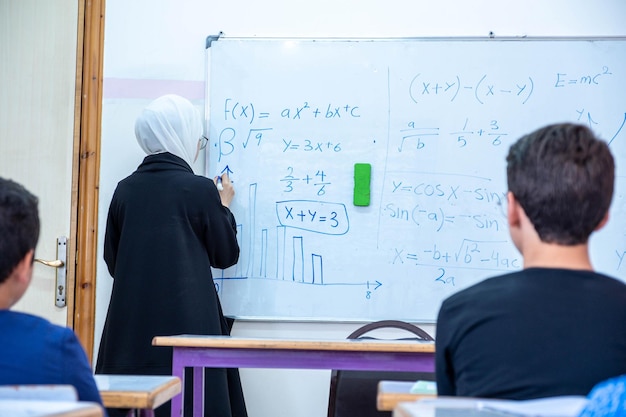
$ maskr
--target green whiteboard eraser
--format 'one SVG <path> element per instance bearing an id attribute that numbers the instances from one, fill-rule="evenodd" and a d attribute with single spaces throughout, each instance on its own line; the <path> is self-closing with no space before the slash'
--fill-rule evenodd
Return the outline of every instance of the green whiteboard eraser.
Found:
<path id="1" fill-rule="evenodd" d="M 370 202 L 370 193 L 371 171 L 371 165 L 368 163 L 355 163 L 354 168 L 354 180 L 353 203 L 356 206 L 369 206 Z"/>

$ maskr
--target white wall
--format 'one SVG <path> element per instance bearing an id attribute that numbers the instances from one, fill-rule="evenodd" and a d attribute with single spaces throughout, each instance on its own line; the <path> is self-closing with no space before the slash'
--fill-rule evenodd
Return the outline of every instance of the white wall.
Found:
<path id="1" fill-rule="evenodd" d="M 379 37 L 486 36 L 491 32 L 497 36 L 626 36 L 626 3 L 622 0 L 603 0 L 592 2 L 580 0 L 529 0 L 522 2 L 499 0 L 440 0 L 436 2 L 421 0 L 320 0 L 316 1 L 244 0 L 219 2 L 199 0 L 107 0 L 105 21 L 104 92 L 100 186 L 99 246 L 101 250 L 108 205 L 116 183 L 134 170 L 144 156 L 134 140 L 133 127 L 135 117 L 150 100 L 168 92 L 178 93 L 194 101 L 201 110 L 204 106 L 205 38 L 221 32 L 228 37 Z M 257 370 L 243 369 L 242 378 L 250 417 L 292 416 L 297 417 L 321 417 L 326 415 L 330 371 L 280 370 Z M 236 322 L 233 332 L 236 336 L 273 337 L 344 338 L 359 325 L 355 323 L 314 323 Z M 111 282 L 105 264 L 99 261 L 97 281 L 96 354 L 110 293 Z M 434 324 L 425 324 L 423 328 L 434 335 Z M 203 160 L 193 168 L 202 173 Z"/>

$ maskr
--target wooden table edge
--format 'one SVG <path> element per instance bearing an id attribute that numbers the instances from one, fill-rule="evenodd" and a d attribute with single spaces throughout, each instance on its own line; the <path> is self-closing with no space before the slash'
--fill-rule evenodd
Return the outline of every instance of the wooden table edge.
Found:
<path id="1" fill-rule="evenodd" d="M 155 409 L 172 398 L 180 392 L 182 388 L 180 379 L 176 378 L 169 381 L 165 384 L 159 387 L 150 393 L 142 391 L 114 391 L 110 390 L 100 392 L 105 407 L 110 408 L 116 408 Z"/>
<path id="2" fill-rule="evenodd" d="M 380 411 L 392 411 L 399 403 L 404 402 L 414 402 L 421 399 L 426 398 L 436 398 L 436 394 L 415 394 L 409 393 L 403 394 L 379 393 L 377 396 L 377 409 Z"/>
<path id="3" fill-rule="evenodd" d="M 241 338 L 236 338 L 225 336 L 196 336 L 184 335 L 180 336 L 157 336 L 153 338 L 152 344 L 156 346 L 203 348 L 243 349 L 276 350 L 316 350 L 369 351 L 413 353 L 434 353 L 435 349 L 434 342 L 383 340 L 360 339 L 330 340 L 277 339 Z"/>
<path id="4" fill-rule="evenodd" d="M 180 380 L 181 379 L 177 378 L 171 381 L 161 389 L 153 395 L 152 402 L 152 407 L 156 408 L 160 406 L 171 399 L 178 394 L 182 392 L 182 385 Z"/>
<path id="5" fill-rule="evenodd" d="M 65 412 L 61 412 L 48 415 L 47 417 L 103 417 L 104 413 L 103 408 L 99 404 L 95 404 L 86 405 L 82 408 L 69 411 Z"/>
<path id="6" fill-rule="evenodd" d="M 377 383 L 377 410 L 382 411 L 393 411 L 397 404 L 401 402 L 414 402 L 421 399 L 426 398 L 432 399 L 437 397 L 437 393 L 414 393 L 410 391 L 415 382 L 411 381 L 382 380 Z"/>

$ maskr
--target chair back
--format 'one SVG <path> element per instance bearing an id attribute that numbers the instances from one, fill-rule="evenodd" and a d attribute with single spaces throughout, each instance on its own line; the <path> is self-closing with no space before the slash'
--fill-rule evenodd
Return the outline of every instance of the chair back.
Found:
<path id="1" fill-rule="evenodd" d="M 415 381 L 422 380 L 435 381 L 435 374 L 431 372 L 368 371 L 332 370 L 331 375 L 328 413 L 328 417 L 390 417 L 392 413 L 388 411 L 378 411 L 376 407 L 376 400 L 378 384 L 381 380 Z M 349 339 L 380 339 L 366 335 L 374 330 L 385 329 L 399 329 L 409 333 L 411 337 L 397 338 L 395 340 L 435 341 L 429 334 L 417 326 L 406 322 L 395 320 L 383 320 L 367 324 L 357 329 L 346 338 Z"/>

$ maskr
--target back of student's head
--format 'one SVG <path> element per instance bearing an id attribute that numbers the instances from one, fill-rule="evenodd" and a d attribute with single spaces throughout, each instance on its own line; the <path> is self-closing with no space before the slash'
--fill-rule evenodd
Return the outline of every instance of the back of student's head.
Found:
<path id="1" fill-rule="evenodd" d="M 510 149 L 507 158 L 508 187 L 522 207 L 543 242 L 570 245 L 586 243 L 590 235 L 603 219 L 607 212 L 611 203 L 614 185 L 614 160 L 607 143 L 595 137 L 591 130 L 583 125 L 565 123 L 546 126 L 520 138 Z"/>
<path id="2" fill-rule="evenodd" d="M 40 225 L 38 211 L 38 199 L 19 184 L 8 179 L 0 178 L 0 283 L 5 281 L 17 265 L 31 249 L 35 249 L 39 235 Z"/>

